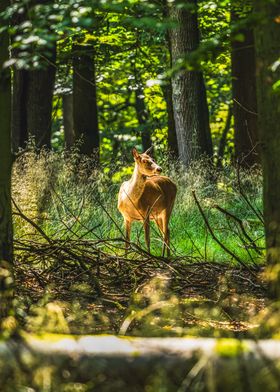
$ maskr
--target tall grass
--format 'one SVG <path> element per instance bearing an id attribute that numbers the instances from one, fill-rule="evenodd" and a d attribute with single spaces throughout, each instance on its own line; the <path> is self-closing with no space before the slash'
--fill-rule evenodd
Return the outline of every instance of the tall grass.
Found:
<path id="1" fill-rule="evenodd" d="M 76 150 L 58 153 L 42 151 L 38 154 L 31 147 L 15 161 L 13 173 L 13 198 L 20 211 L 42 228 L 49 238 L 71 238 L 102 239 L 119 238 L 124 235 L 122 218 L 117 209 L 117 194 L 121 182 L 128 178 L 131 172 L 132 159 L 121 168 L 115 167 L 111 162 L 99 168 L 94 167 L 91 159 L 79 156 Z M 250 264 L 263 262 L 263 255 L 252 249 L 252 245 L 245 241 L 239 223 L 217 210 L 216 204 L 242 220 L 243 227 L 259 249 L 264 246 L 263 233 L 263 226 L 253 210 L 262 211 L 262 192 L 260 171 L 256 169 L 251 171 L 240 171 L 239 180 L 235 169 L 230 166 L 218 172 L 205 162 L 196 163 L 187 171 L 176 163 L 161 159 L 161 163 L 166 174 L 170 176 L 178 186 L 178 193 L 170 224 L 171 236 L 172 257 L 190 256 L 196 259 L 219 262 L 236 262 L 211 236 L 199 211 L 192 194 L 193 189 L 212 229 L 217 238 L 232 252 L 243 261 Z M 37 235 L 35 228 L 16 214 L 14 218 L 15 238 L 32 238 Z M 156 227 L 152 223 L 151 237 L 152 253 L 159 255 L 162 247 L 162 238 Z M 141 224 L 135 223 L 133 227 L 132 241 L 144 247 L 143 229 Z M 14 207 L 16 213 L 19 211 Z"/>

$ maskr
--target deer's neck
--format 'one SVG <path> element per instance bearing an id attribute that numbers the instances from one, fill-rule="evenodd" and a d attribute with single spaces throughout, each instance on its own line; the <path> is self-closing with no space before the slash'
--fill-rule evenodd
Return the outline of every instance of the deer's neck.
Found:
<path id="1" fill-rule="evenodd" d="M 145 176 L 139 172 L 137 164 L 136 163 L 133 174 L 130 180 L 129 189 L 129 198 L 135 203 L 139 200 L 142 195 L 143 194 L 146 180 L 146 176 Z"/>

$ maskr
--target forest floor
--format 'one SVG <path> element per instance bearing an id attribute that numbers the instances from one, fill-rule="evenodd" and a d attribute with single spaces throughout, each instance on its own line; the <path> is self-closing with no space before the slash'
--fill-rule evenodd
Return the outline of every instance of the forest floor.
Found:
<path id="1" fill-rule="evenodd" d="M 100 171 L 93 168 L 90 159 L 81 160 L 73 153 L 51 153 L 43 150 L 39 155 L 31 149 L 17 159 L 13 172 L 13 198 L 15 261 L 18 318 L 25 330 L 79 334 L 90 333 L 114 333 L 143 336 L 229 336 L 257 334 L 269 336 L 266 327 L 260 329 L 269 307 L 263 273 L 264 259 L 264 235 L 262 209 L 262 183 L 259 168 L 249 172 L 230 166 L 214 172 L 211 165 L 211 179 L 207 162 L 201 162 L 186 172 L 175 162 L 160 162 L 165 171 L 177 184 L 178 192 L 170 223 L 172 257 L 168 259 L 159 256 L 163 238 L 155 226 L 151 226 L 151 255 L 144 250 L 143 226 L 135 224 L 132 231 L 132 241 L 129 252 L 126 257 L 122 218 L 117 208 L 117 195 L 121 182 L 131 175 L 132 166 L 125 167 L 126 171 L 105 167 Z"/>
<path id="2" fill-rule="evenodd" d="M 17 296 L 21 310 L 23 327 L 29 331 L 71 333 L 116 333 L 140 336 L 175 336 L 190 335 L 226 337 L 240 333 L 244 335 L 254 333 L 260 322 L 259 316 L 266 307 L 266 290 L 261 267 L 247 268 L 225 264 L 201 261 L 187 257 L 168 259 L 151 255 L 133 243 L 126 257 L 107 252 L 103 249 L 123 249 L 125 244 L 121 239 L 106 241 L 71 240 L 44 242 L 25 240 L 15 241 L 16 259 L 16 278 Z"/>

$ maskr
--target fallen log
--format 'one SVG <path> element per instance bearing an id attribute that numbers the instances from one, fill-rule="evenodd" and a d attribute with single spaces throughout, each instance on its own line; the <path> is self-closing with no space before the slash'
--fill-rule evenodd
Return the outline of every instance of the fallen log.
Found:
<path id="1" fill-rule="evenodd" d="M 40 337 L 24 335 L 19 341 L 12 340 L 0 342 L 0 390 L 4 392 L 17 391 L 92 391 L 107 392 L 124 391 L 135 392 L 180 391 L 231 392 L 236 391 L 275 392 L 280 390 L 280 341 L 270 340 L 255 341 L 251 340 L 188 338 L 141 338 L 109 336 L 97 336 L 47 335 Z"/>

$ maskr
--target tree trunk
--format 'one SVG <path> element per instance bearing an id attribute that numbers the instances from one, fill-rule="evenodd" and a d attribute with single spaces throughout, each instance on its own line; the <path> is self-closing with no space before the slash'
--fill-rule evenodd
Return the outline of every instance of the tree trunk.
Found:
<path id="1" fill-rule="evenodd" d="M 27 107 L 26 96 L 28 75 L 28 71 L 14 68 L 13 72 L 13 76 L 12 105 L 12 152 L 17 153 L 20 148 L 24 148 L 28 140 L 27 117 Z"/>
<path id="2" fill-rule="evenodd" d="M 217 166 L 218 168 L 222 168 L 223 164 L 222 162 L 224 157 L 226 145 L 227 143 L 227 136 L 231 126 L 231 123 L 233 112 L 231 104 L 228 109 L 228 113 L 224 129 L 223 130 L 219 144 L 217 158 Z"/>
<path id="3" fill-rule="evenodd" d="M 167 137 L 168 149 L 169 153 L 173 158 L 178 159 L 179 157 L 178 144 L 176 132 L 176 126 L 174 116 L 173 104 L 172 99 L 173 94 L 172 93 L 172 81 L 169 77 L 165 85 L 162 86 L 163 95 L 166 103 L 168 120 L 168 133 Z M 165 39 L 167 48 L 167 64 L 168 70 L 172 68 L 172 56 L 170 32 L 168 30 L 165 35 Z M 162 0 L 162 13 L 164 18 L 168 18 L 168 4 L 167 0 Z"/>
<path id="4" fill-rule="evenodd" d="M 11 204 L 11 167 L 12 163 L 11 146 L 11 77 L 10 68 L 3 69 L 3 63 L 9 59 L 9 36 L 7 32 L 0 32 L 0 115 L 1 119 L 0 128 L 0 212 L 0 305 L 0 325 L 2 320 L 8 313 L 10 303 L 8 302 L 7 294 L 10 283 L 8 278 L 12 270 L 13 255 L 12 248 L 12 227 Z M 0 4 L 0 12 L 4 11 L 10 4 L 8 0 L 2 0 Z"/>
<path id="5" fill-rule="evenodd" d="M 149 118 L 149 114 L 145 104 L 144 97 L 144 92 L 143 87 L 140 80 L 136 80 L 137 85 L 137 89 L 135 91 L 135 108 L 138 121 L 140 128 L 142 144 L 142 148 L 144 152 L 145 151 L 152 145 L 150 126 L 148 122 Z"/>
<path id="6" fill-rule="evenodd" d="M 65 143 L 65 147 L 68 149 L 72 147 L 75 141 L 73 117 L 73 96 L 72 94 L 62 95 L 63 116 L 64 134 Z"/>
<path id="7" fill-rule="evenodd" d="M 232 84 L 233 104 L 234 126 L 235 160 L 244 167 L 252 167 L 255 163 L 260 163 L 259 142 L 257 122 L 257 103 L 256 80 L 256 71 L 255 48 L 253 29 L 248 27 L 237 32 L 242 34 L 244 38 L 242 42 L 235 40 L 233 35 L 231 53 L 232 73 Z M 233 4 L 231 12 L 231 19 L 233 23 L 239 22 L 242 17 L 239 12 L 243 11 L 241 6 L 241 11 L 236 9 Z"/>
<path id="8" fill-rule="evenodd" d="M 96 91 L 95 68 L 93 46 L 91 45 L 77 45 L 79 44 L 73 46 L 73 110 L 74 126 L 75 140 L 80 142 L 80 152 L 83 154 L 90 155 L 94 154 L 97 161 L 99 160 L 99 133 L 98 120 L 97 97 Z"/>
<path id="9" fill-rule="evenodd" d="M 204 155 L 212 157 L 213 153 L 212 143 L 209 124 L 209 116 L 203 75 L 201 71 L 187 70 L 184 66 L 178 71 L 174 72 L 172 79 L 173 103 L 174 114 L 180 159 L 186 167 L 193 161 Z M 178 66 L 179 61 L 185 59 L 190 53 L 198 48 L 199 44 L 199 34 L 197 16 L 197 0 L 188 0 L 186 3 L 193 6 L 193 11 L 176 7 L 176 4 L 169 6 L 170 17 L 177 23 L 177 26 L 170 30 L 171 50 L 172 62 L 174 67 Z"/>
<path id="10" fill-rule="evenodd" d="M 168 121 L 168 133 L 167 138 L 168 146 L 168 150 L 171 156 L 172 157 L 176 159 L 179 157 L 178 146 L 176 131 L 176 127 L 175 123 L 173 107 L 172 98 L 172 87 L 171 80 L 168 80 L 166 85 L 162 87 L 164 98 L 166 102 Z"/>
<path id="11" fill-rule="evenodd" d="M 265 232 L 266 237 L 267 259 L 273 270 L 272 278 L 275 278 L 276 283 L 272 288 L 273 295 L 280 295 L 280 274 L 279 270 L 280 256 L 280 210 L 279 206 L 280 200 L 280 134 L 279 130 L 280 108 L 280 96 L 279 92 L 280 68 L 278 64 L 280 51 L 280 26 L 279 22 L 280 8 L 280 2 L 268 2 L 265 0 L 256 0 L 256 12 L 261 16 L 261 24 L 257 25 L 255 30 L 256 48 L 257 70 L 257 83 L 259 120 L 258 124 L 260 133 L 260 138 L 262 150 L 262 158 L 264 186 L 263 194 L 264 204 Z"/>
<path id="12" fill-rule="evenodd" d="M 43 146 L 51 147 L 52 103 L 56 69 L 56 49 L 54 46 L 50 54 L 46 54 L 42 51 L 41 61 L 38 69 L 28 70 L 13 68 L 13 75 L 12 113 L 12 149 L 15 154 L 19 148 L 24 148 L 29 136 L 34 137 L 35 147 L 40 148 Z M 33 0 L 28 3 L 29 11 L 26 7 L 24 12 L 16 15 L 13 19 L 12 24 L 16 26 L 28 19 L 28 13 L 31 8 L 39 4 L 47 4 L 50 0 Z M 20 49 L 13 49 L 13 55 L 17 58 L 20 54 Z M 12 0 L 12 3 L 16 3 L 16 0 Z M 16 36 L 12 39 L 16 40 Z"/>
<path id="13" fill-rule="evenodd" d="M 30 136 L 34 138 L 36 147 L 40 148 L 44 146 L 51 148 L 51 136 L 52 114 L 52 103 L 55 80 L 56 66 L 55 68 L 56 48 L 54 47 L 52 52 L 52 56 L 45 62 L 41 64 L 42 68 L 28 71 L 27 90 L 26 94 L 27 102 L 27 128 Z"/>

